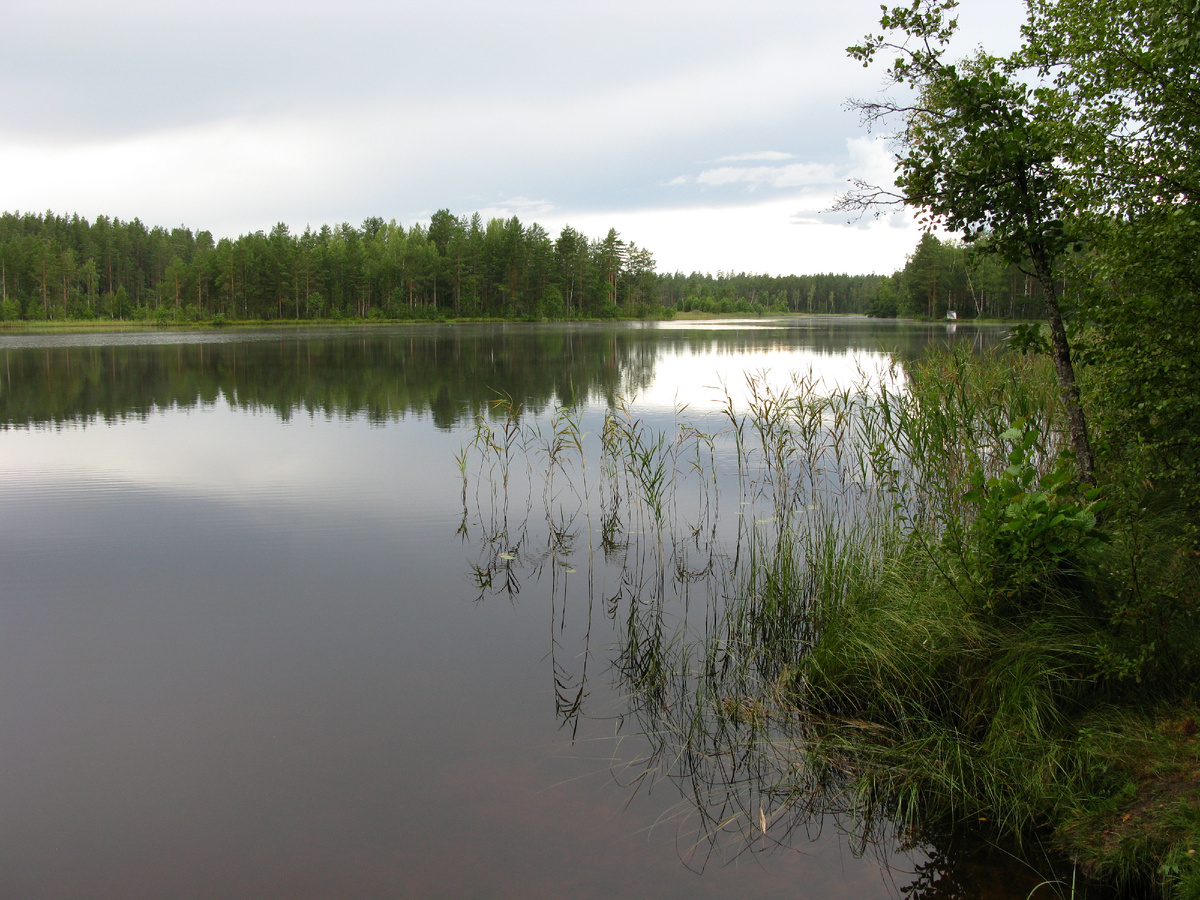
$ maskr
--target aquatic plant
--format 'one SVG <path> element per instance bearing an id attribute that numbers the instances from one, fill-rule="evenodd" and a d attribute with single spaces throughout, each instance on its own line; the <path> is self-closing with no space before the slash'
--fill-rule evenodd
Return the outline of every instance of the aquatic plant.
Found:
<path id="1" fill-rule="evenodd" d="M 1114 697 L 1132 696 L 1114 659 L 1128 659 L 1133 599 L 1115 597 L 1122 547 L 1145 546 L 1120 518 L 1101 519 L 1103 501 L 1077 486 L 1063 450 L 1066 430 L 1045 359 L 948 349 L 850 388 L 828 390 L 813 373 L 795 376 L 783 390 L 752 376 L 744 411 L 728 395 L 718 423 L 677 410 L 673 429 L 653 431 L 630 403 L 619 402 L 605 414 L 599 437 L 599 489 L 571 492 L 572 512 L 543 490 L 549 534 L 580 518 L 589 532 L 589 606 L 595 585 L 590 552 L 592 501 L 610 579 L 601 588 L 604 613 L 621 627 L 613 665 L 646 750 L 623 767 L 634 786 L 669 778 L 688 799 L 688 859 L 702 867 L 712 854 L 760 848 L 829 822 L 859 837 L 865 850 L 873 836 L 943 822 L 980 822 L 1019 838 L 1083 804 L 1107 783 L 1098 747 L 1077 737 Z M 1175 646 L 1195 646 L 1195 561 L 1177 557 L 1172 598 L 1138 614 L 1137 624 L 1168 617 Z M 587 452 L 576 417 L 552 426 L 549 447 L 562 431 L 581 472 Z M 505 441 L 485 439 L 475 445 L 507 472 Z M 564 719 L 588 715 L 580 687 L 573 702 L 558 704 Z M 546 556 L 561 570 L 569 555 L 561 542 Z M 1142 661 L 1138 675 L 1167 671 Z M 556 661 L 556 682 L 573 683 Z M 549 465 L 546 484 L 563 470 Z"/>

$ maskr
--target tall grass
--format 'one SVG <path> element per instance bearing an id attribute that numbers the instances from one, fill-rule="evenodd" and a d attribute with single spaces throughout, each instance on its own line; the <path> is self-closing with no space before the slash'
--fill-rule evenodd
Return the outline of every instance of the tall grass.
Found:
<path id="1" fill-rule="evenodd" d="M 590 467 L 578 409 L 556 412 L 546 433 L 501 402 L 475 431 L 476 524 L 485 535 L 480 585 L 492 591 L 517 561 L 538 577 L 548 565 L 555 581 L 574 553 L 587 552 L 589 606 L 593 601 L 593 533 L 602 558 L 620 572 L 599 600 L 620 634 L 614 667 L 650 749 L 634 763 L 635 781 L 669 777 L 692 799 L 695 857 L 702 864 L 730 831 L 749 849 L 832 822 L 868 843 L 873 834 L 931 822 L 983 822 L 1018 837 L 1107 783 L 1102 751 L 1078 736 L 1123 686 L 1114 657 L 1114 609 L 1129 611 L 1105 596 L 1129 588 L 1120 568 L 1151 557 L 1145 535 L 1112 520 L 1099 527 L 1100 500 L 1079 495 L 1065 454 L 1065 424 L 1048 360 L 952 347 L 849 388 L 830 390 L 813 373 L 796 375 L 784 390 L 752 377 L 744 410 L 727 398 L 720 427 L 702 426 L 677 409 L 673 430 L 654 431 L 628 402 L 610 408 L 598 433 L 599 463 Z M 1159 553 L 1174 570 L 1175 642 L 1195 645 L 1195 592 L 1195 562 Z M 510 506 L 512 468 L 523 458 L 529 480 L 521 510 L 546 518 L 547 545 L 536 553 L 526 546 L 528 527 Z M 572 679 L 556 659 L 556 688 L 565 722 L 583 714 L 584 678 Z M 464 499 L 471 468 L 463 455 Z"/>

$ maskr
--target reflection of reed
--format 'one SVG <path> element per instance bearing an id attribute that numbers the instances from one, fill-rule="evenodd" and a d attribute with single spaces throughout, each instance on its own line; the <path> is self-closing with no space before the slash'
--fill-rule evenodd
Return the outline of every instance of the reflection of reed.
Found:
<path id="1" fill-rule="evenodd" d="M 522 581 L 538 581 L 548 571 L 552 598 L 551 654 L 557 714 L 573 736 L 590 711 L 586 704 L 593 615 L 598 601 L 617 634 L 617 654 L 608 662 L 619 679 L 631 716 L 648 739 L 648 752 L 623 766 L 636 786 L 667 778 L 684 790 L 699 818 L 689 856 L 702 867 L 725 834 L 740 834 L 739 849 L 782 840 L 799 824 L 810 827 L 838 810 L 835 773 L 812 771 L 796 748 L 804 746 L 811 723 L 801 720 L 784 691 L 783 663 L 811 640 L 816 601 L 789 593 L 808 564 L 852 566 L 840 553 L 857 540 L 846 532 L 863 519 L 852 514 L 866 488 L 844 461 L 858 458 L 847 445 L 862 422 L 862 396 L 848 392 L 830 398 L 813 378 L 795 380 L 791 394 L 779 396 L 754 381 L 749 416 L 727 409 L 727 427 L 716 432 L 697 429 L 678 410 L 673 432 L 656 432 L 625 402 L 607 413 L 598 440 L 600 478 L 593 492 L 587 480 L 588 456 L 578 410 L 558 410 L 545 426 L 503 397 L 481 416 L 463 458 L 463 496 L 473 498 L 461 532 L 478 535 L 472 573 L 480 596 L 516 596 Z M 586 604 L 582 651 L 564 645 L 568 605 L 581 592 Z M 740 501 L 723 520 L 720 516 L 722 492 L 733 490 Z M 576 567 L 588 571 L 582 592 L 570 591 Z M 735 466 L 726 473 L 720 461 L 731 456 Z M 592 534 L 600 534 L 599 553 L 593 553 Z"/>

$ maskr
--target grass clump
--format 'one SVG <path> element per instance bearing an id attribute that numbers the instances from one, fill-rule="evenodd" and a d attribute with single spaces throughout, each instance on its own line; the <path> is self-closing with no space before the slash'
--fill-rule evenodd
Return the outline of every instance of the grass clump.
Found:
<path id="1" fill-rule="evenodd" d="M 854 580 L 841 601 L 819 611 L 820 631 L 809 647 L 795 654 L 781 698 L 814 723 L 806 752 L 840 771 L 866 807 L 881 805 L 904 823 L 981 822 L 1019 838 L 1045 833 L 1089 873 L 1128 887 L 1154 888 L 1168 895 L 1197 896 L 1200 819 L 1195 721 L 1177 713 L 1191 703 L 1197 671 L 1198 556 L 1189 542 L 1188 510 L 1110 470 L 1104 492 L 1076 485 L 1051 403 L 1041 397 L 1037 367 L 1001 358 L 974 358 L 950 351 L 915 368 L 908 397 L 895 399 L 900 424 L 889 434 L 893 501 L 907 508 L 892 554 L 876 565 L 877 576 Z M 1167 712 L 1147 714 L 1150 698 L 1159 698 Z"/>
<path id="2" fill-rule="evenodd" d="M 956 822 L 987 820 L 1000 829 L 1019 835 L 1035 824 L 1069 791 L 1071 718 L 1087 705 L 1090 643 L 1084 623 L 1077 621 L 1010 623 L 980 614 L 969 602 L 916 565 L 897 562 L 882 583 L 885 596 L 858 595 L 828 620 L 823 637 L 795 670 L 802 683 L 793 700 L 824 723 L 811 750 L 853 774 L 855 786 L 869 802 L 893 803 L 900 819 L 911 824 L 942 819 Z M 867 721 L 872 727 L 843 731 L 838 724 L 848 719 Z"/>
<path id="3" fill-rule="evenodd" d="M 951 347 L 850 389 L 828 391 L 814 376 L 796 376 L 785 391 L 751 380 L 748 411 L 726 404 L 724 428 L 712 433 L 678 420 L 675 434 L 657 434 L 623 404 L 605 418 L 595 520 L 588 485 L 558 493 L 556 472 L 588 472 L 577 424 L 565 430 L 574 463 L 553 455 L 543 495 L 550 535 L 571 533 L 570 516 L 582 516 L 607 559 L 620 567 L 619 588 L 603 597 L 607 615 L 622 626 L 615 668 L 651 750 L 643 764 L 689 791 L 708 841 L 733 830 L 753 846 L 832 819 L 866 843 L 875 834 L 969 825 L 1058 849 L 1088 873 L 1127 888 L 1153 889 L 1168 896 L 1200 897 L 1200 749 L 1193 706 L 1200 663 L 1200 571 L 1195 510 L 1131 465 L 1129 455 L 1101 460 L 1098 491 L 1075 482 L 1053 371 L 1045 358 Z M 505 424 L 482 426 L 476 441 L 503 486 L 487 522 L 507 521 L 509 451 L 520 432 L 510 415 Z M 489 546 L 487 571 L 510 571 L 522 545 L 508 526 Z M 568 542 L 556 537 L 541 557 L 558 566 Z M 557 496 L 569 496 L 579 511 L 566 515 Z M 736 490 L 736 511 L 722 493 Z"/>

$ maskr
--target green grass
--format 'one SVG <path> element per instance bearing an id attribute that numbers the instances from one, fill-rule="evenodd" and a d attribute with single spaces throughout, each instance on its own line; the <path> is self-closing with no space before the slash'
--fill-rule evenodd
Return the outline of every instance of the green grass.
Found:
<path id="1" fill-rule="evenodd" d="M 645 766 L 689 786 L 707 840 L 735 830 L 748 842 L 777 838 L 829 814 L 862 839 L 894 826 L 909 831 L 967 823 L 1065 854 L 1090 876 L 1175 897 L 1199 897 L 1200 759 L 1191 707 L 1199 664 L 1197 605 L 1200 581 L 1193 512 L 1115 464 L 1102 469 L 1103 497 L 1073 484 L 1054 376 L 1045 358 L 950 349 L 932 352 L 896 379 L 827 393 L 813 376 L 797 376 L 785 392 L 752 382 L 748 412 L 727 405 L 725 429 L 709 435 L 680 422 L 674 433 L 651 432 L 627 405 L 610 412 L 604 432 L 598 489 L 605 548 L 627 568 L 623 636 L 618 665 L 634 714 L 654 744 Z M 710 608 L 702 627 L 674 631 L 662 614 L 671 592 L 692 590 L 696 575 L 708 584 Z M 514 457 L 501 437 L 508 425 L 487 425 L 479 471 L 507 472 Z M 721 495 L 716 446 L 732 447 L 737 501 Z M 739 515 L 733 546 L 715 545 L 718 523 Z M 583 471 L 583 448 L 569 444 Z M 585 504 L 588 487 L 572 495 Z"/>

